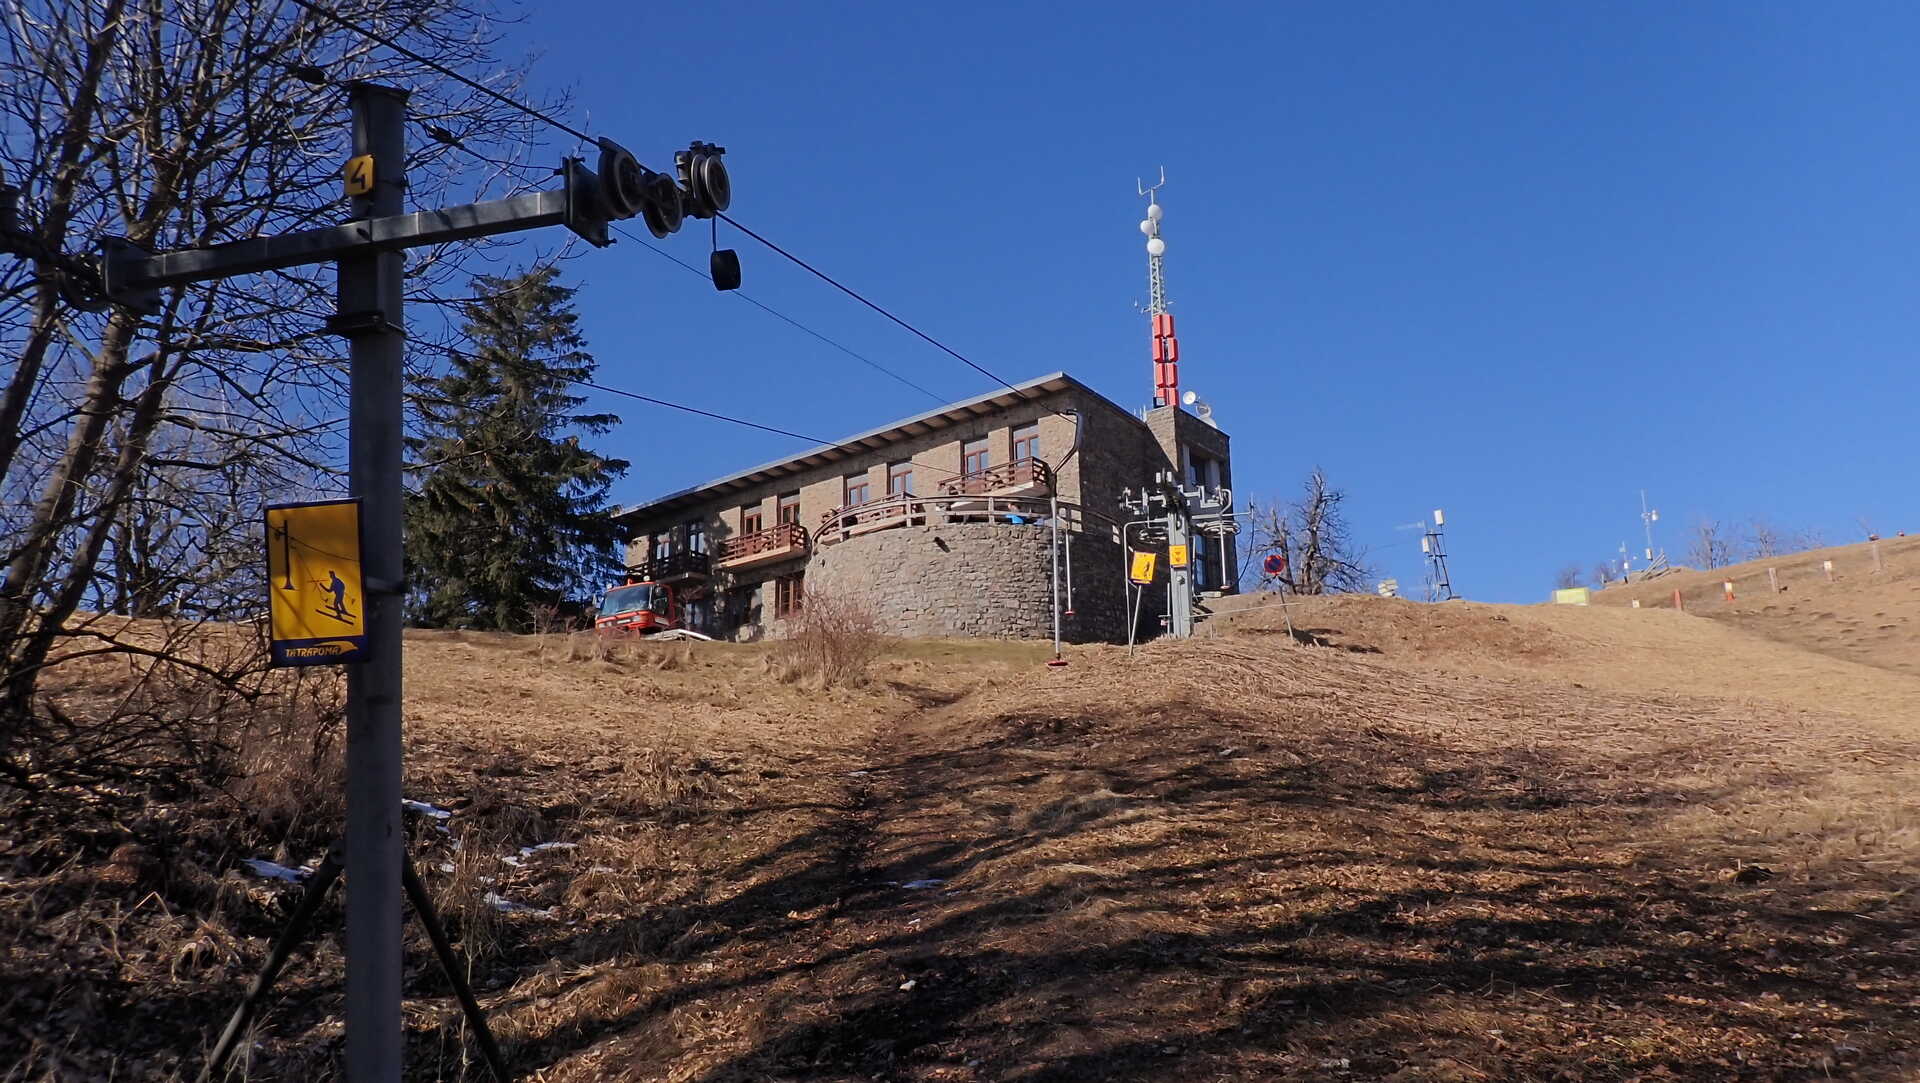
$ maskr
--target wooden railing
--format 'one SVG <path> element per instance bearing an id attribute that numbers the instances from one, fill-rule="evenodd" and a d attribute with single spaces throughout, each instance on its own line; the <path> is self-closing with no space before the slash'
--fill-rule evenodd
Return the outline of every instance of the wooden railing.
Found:
<path id="1" fill-rule="evenodd" d="M 1054 482 L 1052 470 L 1045 461 L 1035 458 L 1022 458 L 1004 465 L 951 477 L 936 484 L 935 489 L 943 495 L 983 495 L 1008 489 L 1038 484 L 1052 493 Z"/>
<path id="2" fill-rule="evenodd" d="M 1011 526 L 1044 525 L 1057 506 L 1063 531 L 1109 531 L 1117 529 L 1112 519 L 1086 511 L 1078 503 L 1056 502 L 1048 495 L 1006 496 L 959 494 L 919 497 L 909 494 L 895 494 L 881 499 L 835 509 L 825 514 L 814 538 L 821 545 L 832 544 L 857 535 L 895 527 L 937 525 L 952 523 L 990 523 Z"/>
<path id="3" fill-rule="evenodd" d="M 683 551 L 660 557 L 652 558 L 628 566 L 630 578 L 641 581 L 663 582 L 686 577 L 706 577 L 709 573 L 709 557 L 707 553 Z"/>
<path id="4" fill-rule="evenodd" d="M 726 539 L 720 542 L 716 556 L 716 563 L 722 567 L 772 553 L 803 552 L 810 542 L 806 528 L 795 522 L 781 522 L 772 527 L 752 533 Z"/>

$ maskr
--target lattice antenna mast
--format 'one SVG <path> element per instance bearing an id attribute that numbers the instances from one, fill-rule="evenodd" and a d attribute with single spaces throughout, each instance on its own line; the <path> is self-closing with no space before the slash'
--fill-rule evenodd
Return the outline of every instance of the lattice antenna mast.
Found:
<path id="1" fill-rule="evenodd" d="M 1140 223 L 1141 232 L 1146 236 L 1149 274 L 1149 297 L 1147 309 L 1151 324 L 1156 406 L 1178 406 L 1178 348 L 1173 319 L 1166 297 L 1164 275 L 1164 256 L 1166 244 L 1160 232 L 1163 210 L 1157 198 L 1157 192 L 1166 182 L 1164 167 L 1160 167 L 1159 182 L 1151 186 L 1145 185 L 1143 180 L 1137 180 L 1138 194 L 1148 201 L 1146 216 Z"/>
<path id="2" fill-rule="evenodd" d="M 1422 537 L 1421 542 L 1428 568 L 1428 601 L 1449 601 L 1457 597 L 1451 585 L 1444 543 L 1444 510 L 1436 509 L 1433 514 L 1433 525 Z"/>

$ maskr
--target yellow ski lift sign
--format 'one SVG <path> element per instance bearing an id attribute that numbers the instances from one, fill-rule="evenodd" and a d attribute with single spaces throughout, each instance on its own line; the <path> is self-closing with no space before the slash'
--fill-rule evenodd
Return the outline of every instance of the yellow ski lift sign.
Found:
<path id="1" fill-rule="evenodd" d="M 1185 545 L 1169 545 L 1169 558 L 1168 563 L 1170 568 L 1186 568 L 1189 564 L 1189 547 Z"/>
<path id="2" fill-rule="evenodd" d="M 1129 578 L 1133 582 L 1139 584 L 1151 583 L 1154 578 L 1156 559 L 1156 554 L 1151 552 L 1133 552 Z"/>
<path id="3" fill-rule="evenodd" d="M 359 499 L 273 505 L 265 510 L 272 666 L 305 666 L 365 661 L 367 653 L 364 588 L 362 582 Z"/>

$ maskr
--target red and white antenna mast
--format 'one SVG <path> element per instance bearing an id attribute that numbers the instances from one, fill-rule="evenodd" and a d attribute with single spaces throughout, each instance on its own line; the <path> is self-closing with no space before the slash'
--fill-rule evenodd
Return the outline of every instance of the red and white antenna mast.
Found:
<path id="1" fill-rule="evenodd" d="M 1155 379 L 1155 406 L 1179 406 L 1178 348 L 1173 315 L 1169 312 L 1165 292 L 1163 263 L 1166 244 L 1160 233 L 1163 210 L 1157 199 L 1157 192 L 1166 182 L 1164 167 L 1160 167 L 1160 180 L 1154 186 L 1146 186 L 1143 181 L 1137 181 L 1138 195 L 1148 200 L 1145 219 L 1140 223 L 1141 232 L 1147 237 L 1146 246 L 1149 268 L 1149 298 L 1147 310 L 1151 323 L 1152 345 Z"/>

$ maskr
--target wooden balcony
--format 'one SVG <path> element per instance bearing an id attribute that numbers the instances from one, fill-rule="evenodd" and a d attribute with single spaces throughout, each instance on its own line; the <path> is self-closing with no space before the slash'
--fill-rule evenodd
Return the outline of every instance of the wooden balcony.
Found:
<path id="1" fill-rule="evenodd" d="M 669 583 L 705 578 L 710 574 L 709 558 L 707 553 L 684 551 L 642 561 L 628 566 L 629 578 L 635 581 Z"/>
<path id="2" fill-rule="evenodd" d="M 936 491 L 943 496 L 1024 497 L 1047 495 L 1053 493 L 1054 479 L 1051 469 L 1045 461 L 1035 458 L 1023 458 L 1004 465 L 949 478 L 938 483 Z"/>
<path id="3" fill-rule="evenodd" d="M 1075 503 L 1054 501 L 1049 494 L 1018 496 L 972 495 L 917 497 L 910 494 L 898 494 L 866 503 L 838 508 L 826 514 L 814 536 L 816 545 L 831 545 L 863 534 L 898 527 L 919 527 L 958 523 L 990 524 L 1016 528 L 1045 527 L 1057 512 L 1062 530 L 1073 532 L 1099 530 L 1112 533 L 1118 526 L 1101 514 L 1090 513 Z"/>
<path id="4" fill-rule="evenodd" d="M 809 545 L 808 531 L 797 523 L 781 523 L 769 528 L 753 533 L 726 539 L 720 543 L 714 562 L 716 568 L 733 570 L 771 563 L 806 553 Z"/>

